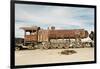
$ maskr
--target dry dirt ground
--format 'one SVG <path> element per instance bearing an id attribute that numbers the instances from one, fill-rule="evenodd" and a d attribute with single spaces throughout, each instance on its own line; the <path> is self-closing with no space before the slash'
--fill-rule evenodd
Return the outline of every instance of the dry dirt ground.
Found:
<path id="1" fill-rule="evenodd" d="M 93 61 L 94 59 L 94 48 L 78 48 L 74 49 L 68 49 L 71 50 L 75 50 L 77 53 L 70 55 L 63 55 L 60 53 L 62 50 L 66 50 L 64 49 L 56 49 L 42 50 L 38 49 L 34 50 L 25 50 L 15 51 L 15 65 L 29 65 L 40 64 L 55 63 L 62 63 L 67 62 L 65 63 L 72 62 L 77 62 L 81 61 L 79 62 L 86 61 Z"/>

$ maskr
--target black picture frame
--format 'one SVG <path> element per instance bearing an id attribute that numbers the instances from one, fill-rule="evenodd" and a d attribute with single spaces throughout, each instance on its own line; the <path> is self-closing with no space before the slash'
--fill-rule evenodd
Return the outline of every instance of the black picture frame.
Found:
<path id="1" fill-rule="evenodd" d="M 96 12 L 96 6 L 94 5 L 86 5 L 76 4 L 72 4 L 58 3 L 43 2 L 29 1 L 23 1 L 11 0 L 10 3 L 10 12 L 11 10 L 10 15 L 11 15 L 10 20 L 11 24 L 9 25 L 11 26 L 10 31 L 10 40 L 11 44 L 10 42 L 10 47 L 11 51 L 10 49 L 11 56 L 10 60 L 11 60 L 10 66 L 12 69 L 15 68 L 22 68 L 37 67 L 52 66 L 69 65 L 73 65 L 82 64 L 91 64 L 89 63 L 93 64 L 91 63 L 96 63 L 97 59 L 96 58 L 96 46 L 97 48 L 96 43 L 96 18 L 97 20 L 96 15 L 97 15 Z M 60 63 L 46 64 L 31 65 L 23 65 L 15 66 L 15 47 L 14 49 L 15 45 L 15 6 L 16 2 L 18 4 L 34 4 L 39 5 L 43 5 L 47 6 L 45 5 L 54 6 L 58 6 L 67 7 L 65 6 L 74 7 L 91 8 L 94 8 L 94 23 L 95 21 L 94 25 L 95 37 L 94 41 L 95 45 L 94 50 L 94 61 L 79 62 L 75 62 L 65 63 Z"/>

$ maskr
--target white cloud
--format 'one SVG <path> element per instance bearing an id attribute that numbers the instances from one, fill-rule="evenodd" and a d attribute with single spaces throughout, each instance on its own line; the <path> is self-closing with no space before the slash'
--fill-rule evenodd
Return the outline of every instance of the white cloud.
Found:
<path id="1" fill-rule="evenodd" d="M 15 26 L 16 36 L 22 36 L 23 32 L 19 29 L 19 27 L 31 25 L 36 25 L 46 29 L 48 26 L 52 26 L 52 25 L 56 27 L 57 27 L 57 29 L 65 28 L 67 29 L 76 28 L 74 29 L 80 28 L 84 29 L 89 30 L 89 31 L 94 29 L 94 25 L 93 27 L 94 21 L 94 9 L 90 8 L 83 8 L 67 7 L 62 7 L 52 6 L 54 7 L 50 6 L 47 6 L 33 5 L 16 4 L 15 7 Z"/>

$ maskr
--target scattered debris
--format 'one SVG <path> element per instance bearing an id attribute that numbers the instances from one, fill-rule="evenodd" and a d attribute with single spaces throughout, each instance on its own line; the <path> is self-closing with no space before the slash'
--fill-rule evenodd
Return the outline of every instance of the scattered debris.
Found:
<path id="1" fill-rule="evenodd" d="M 70 54 L 78 53 L 74 50 L 65 50 L 60 52 L 62 53 L 60 54 L 68 55 L 72 55 Z"/>

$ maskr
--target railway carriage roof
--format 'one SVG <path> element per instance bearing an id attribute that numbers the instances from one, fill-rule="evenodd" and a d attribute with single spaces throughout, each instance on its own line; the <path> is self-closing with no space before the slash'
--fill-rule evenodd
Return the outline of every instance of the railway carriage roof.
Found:
<path id="1" fill-rule="evenodd" d="M 29 27 L 20 27 L 20 29 L 22 29 L 26 31 L 35 31 L 39 28 L 36 26 L 33 26 Z"/>

